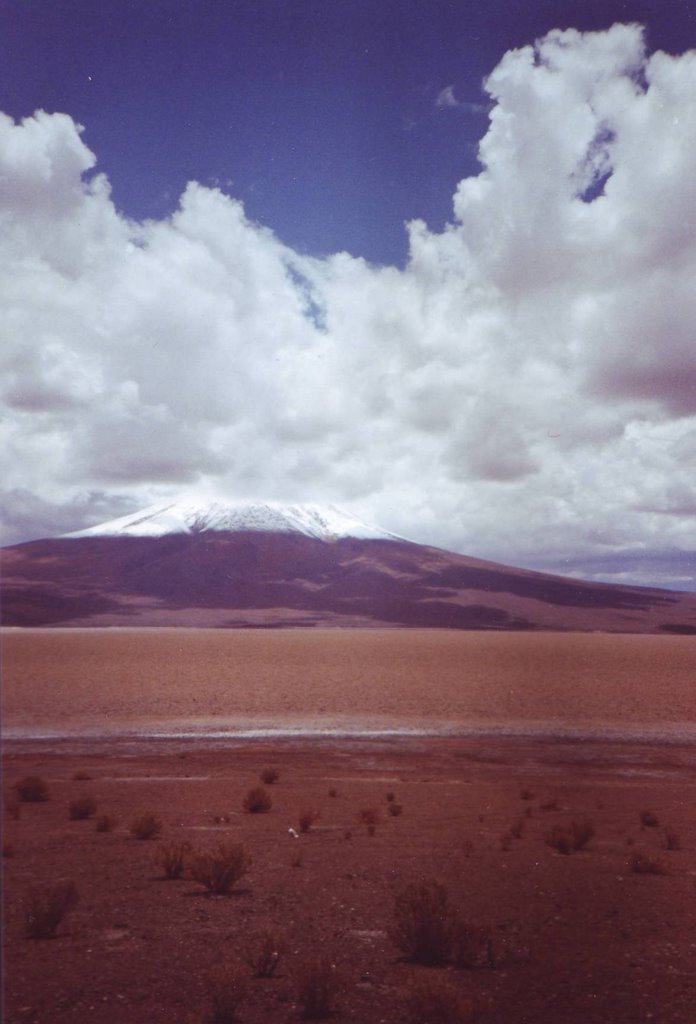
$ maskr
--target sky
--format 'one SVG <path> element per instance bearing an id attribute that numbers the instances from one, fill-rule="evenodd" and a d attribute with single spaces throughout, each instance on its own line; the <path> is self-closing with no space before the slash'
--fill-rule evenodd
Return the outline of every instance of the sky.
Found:
<path id="1" fill-rule="evenodd" d="M 6 0 L 0 11 L 0 499 L 4 544 L 76 530 L 186 491 L 259 500 L 331 502 L 407 537 L 481 557 L 589 578 L 696 590 L 696 0 L 543 0 L 478 4 L 445 0 L 129 0 Z"/>

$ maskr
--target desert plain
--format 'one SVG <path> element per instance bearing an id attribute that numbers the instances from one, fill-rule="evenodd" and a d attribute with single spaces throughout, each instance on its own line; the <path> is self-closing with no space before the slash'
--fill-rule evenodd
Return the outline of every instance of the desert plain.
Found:
<path id="1" fill-rule="evenodd" d="M 4 886 L 4 1021 L 44 1024 L 196 1024 L 223 1019 L 214 1001 L 228 985 L 234 1020 L 256 1024 L 298 1021 L 308 1014 L 306 982 L 325 972 L 330 1019 L 373 1024 L 520 1024 L 694 1024 L 696 1010 L 696 636 L 668 636 L 390 629 L 340 630 L 8 629 L 3 636 Z M 404 940 L 403 913 L 422 891 L 439 894 L 438 914 L 456 936 L 435 963 L 420 963 Z M 228 893 L 212 893 L 194 876 L 193 861 L 221 844 L 243 845 L 250 864 Z M 34 892 L 72 882 L 76 898 L 49 939 L 27 937 L 27 911 Z M 20 801 L 16 784 L 29 777 L 39 777 L 48 787 L 44 801 Z M 163 852 L 177 846 L 187 850 L 180 878 L 164 878 Z M 136 839 L 131 826 L 147 814 L 162 826 L 154 838 Z M 244 808 L 246 794 L 261 785 L 271 805 L 259 814 Z M 264 937 L 273 948 L 270 976 L 256 977 Z M 75 802 L 91 809 L 87 817 L 70 817 Z M 300 825 L 306 811 L 313 811 L 307 832 Z"/>

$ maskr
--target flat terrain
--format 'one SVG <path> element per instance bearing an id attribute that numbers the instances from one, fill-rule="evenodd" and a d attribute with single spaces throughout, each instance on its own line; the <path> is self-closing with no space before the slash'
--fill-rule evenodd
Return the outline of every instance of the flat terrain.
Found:
<path id="1" fill-rule="evenodd" d="M 428 1024 L 429 1018 L 410 1016 L 408 997 L 414 983 L 450 988 L 473 1002 L 482 1024 L 638 1024 L 693 1024 L 696 1001 L 696 749 L 692 742 L 694 638 L 384 632 L 325 634 L 290 633 L 89 632 L 7 633 L 4 638 L 6 739 L 4 748 L 5 1022 L 46 1024 L 200 1024 L 211 1019 L 211 984 L 217 964 L 238 965 L 247 990 L 237 1017 L 248 1024 L 278 1024 L 302 1019 L 298 984 L 308 957 L 327 955 L 339 976 L 335 1019 L 371 1024 Z M 437 880 L 473 938 L 468 965 L 424 966 L 410 961 L 393 936 L 396 897 L 406 883 Z M 210 895 L 190 876 L 165 881 L 156 852 L 176 840 L 202 851 L 222 841 L 245 844 L 252 866 L 229 895 Z M 31 885 L 74 881 L 79 899 L 50 940 L 25 938 L 24 908 Z M 255 978 L 246 959 L 257 935 L 270 928 L 284 950 L 273 978 Z M 268 765 L 278 770 L 268 813 L 247 814 L 241 802 Z M 546 843 L 553 830 L 589 822 L 595 832 L 584 849 L 565 855 Z M 16 804 L 14 784 L 27 776 L 41 776 L 49 788 L 48 801 Z M 161 819 L 161 835 L 145 841 L 131 836 L 131 822 L 148 811 Z M 96 816 L 71 821 L 68 805 L 82 796 L 94 800 Z M 295 837 L 303 807 L 320 811 L 310 831 Z M 98 815 L 114 819 L 111 832 L 95 830 Z M 637 873 L 636 858 L 662 873 Z M 376 811 L 374 834 L 360 816 Z M 437 1024 L 474 1019 L 462 1013 Z M 299 735 L 304 720 L 315 735 Z"/>

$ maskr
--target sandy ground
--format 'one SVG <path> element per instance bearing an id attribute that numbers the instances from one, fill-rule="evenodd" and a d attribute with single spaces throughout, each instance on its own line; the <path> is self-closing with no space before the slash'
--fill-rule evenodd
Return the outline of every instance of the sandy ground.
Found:
<path id="1" fill-rule="evenodd" d="M 335 1019 L 372 1024 L 408 1021 L 407 995 L 414 978 L 477 996 L 481 1022 L 540 1024 L 636 1024 L 640 1021 L 692 1024 L 696 1017 L 696 822 L 694 814 L 696 776 L 692 748 L 460 739 L 400 740 L 388 742 L 241 742 L 237 746 L 131 741 L 76 753 L 69 747 L 6 744 L 4 792 L 25 775 L 41 775 L 51 788 L 48 802 L 22 804 L 17 821 L 11 806 L 5 816 L 5 1017 L 6 1022 L 90 1022 L 94 1024 L 197 1024 L 210 1019 L 209 973 L 218 963 L 241 963 L 249 985 L 237 1019 L 255 1024 L 299 1020 L 297 982 L 306 956 L 328 953 L 341 976 Z M 407 962 L 391 938 L 395 892 L 404 881 L 436 878 L 467 922 L 491 932 L 496 967 L 426 967 Z M 245 843 L 254 860 L 250 871 L 230 896 L 211 896 L 189 878 L 166 881 L 152 861 L 158 846 L 175 838 L 205 848 L 222 839 Z M 80 900 L 49 941 L 25 938 L 22 904 L 30 884 L 74 880 Z M 252 978 L 244 957 L 255 934 L 267 927 L 284 934 L 286 951 L 273 978 Z M 544 842 L 553 825 L 590 819 L 597 832 L 586 849 L 564 857 Z M 281 777 L 269 788 L 273 803 L 268 814 L 244 813 L 242 799 L 266 765 L 276 765 Z M 94 819 L 70 821 L 68 803 L 85 794 L 119 823 L 110 833 L 96 832 Z M 153 810 L 164 824 L 160 839 L 138 841 L 128 831 L 134 817 Z M 667 875 L 637 874 L 629 861 L 638 850 L 658 856 Z M 310 832 L 296 839 L 288 832 L 307 803 L 322 813 Z M 373 834 L 355 820 L 363 808 L 377 808 L 380 819 Z M 404 809 L 400 817 L 387 814 L 389 792 Z M 666 850 L 666 830 L 679 834 L 680 849 Z M 640 814 L 649 809 L 659 820 L 656 826 L 641 826 Z"/>
<path id="2" fill-rule="evenodd" d="M 211 979 L 220 963 L 240 971 L 246 991 L 236 1018 L 248 1024 L 278 1024 L 302 1019 L 297 985 L 307 957 L 326 954 L 340 979 L 335 1019 L 368 1024 L 465 1024 L 471 1015 L 409 1015 L 409 993 L 414 983 L 450 988 L 475 1002 L 482 1024 L 693 1024 L 696 1020 L 696 770 L 694 638 L 544 636 L 362 631 L 329 634 L 192 631 L 77 631 L 9 632 L 4 640 L 4 1020 L 9 1024 L 200 1024 L 211 1019 Z M 475 957 L 475 966 L 423 966 L 409 961 L 393 938 L 396 893 L 413 880 L 437 881 L 468 928 L 488 934 L 494 958 Z M 222 841 L 245 844 L 253 865 L 230 895 L 210 895 L 190 876 L 164 881 L 157 851 L 176 840 L 202 851 Z M 79 899 L 49 940 L 25 935 L 25 910 L 30 887 L 73 881 Z M 266 928 L 283 937 L 284 952 L 273 978 L 255 978 L 244 957 Z M 586 848 L 565 856 L 545 842 L 555 827 L 587 821 L 595 832 Z M 242 799 L 269 764 L 278 769 L 268 813 L 244 813 Z M 93 798 L 97 814 L 115 819 L 113 831 L 97 832 L 94 817 L 71 821 L 68 805 L 80 796 Z M 15 782 L 38 775 L 48 784 L 50 800 L 16 804 Z M 161 836 L 147 841 L 132 838 L 130 824 L 147 811 L 162 820 Z M 311 831 L 295 839 L 301 809 L 309 805 L 321 812 Z M 636 854 L 653 859 L 663 874 L 638 873 L 631 868 Z M 378 812 L 373 835 L 359 818 L 365 809 Z M 374 726 L 372 738 L 329 735 Z M 390 815 L 389 802 L 401 804 L 402 814 Z"/>

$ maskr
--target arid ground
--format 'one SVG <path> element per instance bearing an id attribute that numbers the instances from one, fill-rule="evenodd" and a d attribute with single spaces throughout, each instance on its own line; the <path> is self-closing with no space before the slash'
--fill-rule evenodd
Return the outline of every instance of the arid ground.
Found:
<path id="1" fill-rule="evenodd" d="M 112 1024 L 192 1024 L 212 1020 L 214 994 L 222 991 L 221 964 L 240 999 L 236 1020 L 257 1024 L 301 1020 L 304 1005 L 300 983 L 318 956 L 333 965 L 335 1018 L 365 1024 L 438 1024 L 475 1019 L 492 1024 L 692 1024 L 696 1018 L 696 748 L 694 744 L 696 639 L 689 637 L 543 635 L 412 631 L 67 631 L 8 631 L 4 638 L 4 742 L 5 1022 Z M 437 966 L 414 962 L 396 933 L 406 884 L 444 885 L 460 941 L 450 943 Z M 212 895 L 191 874 L 195 856 L 222 843 L 244 844 L 252 864 L 227 895 Z M 26 911 L 33 886 L 57 886 L 72 881 L 78 897 L 49 939 L 26 938 Z M 278 771 L 266 813 L 244 811 L 244 797 L 270 766 Z M 271 977 L 253 977 L 252 954 L 265 931 L 281 954 Z M 158 855 L 174 843 L 188 843 L 187 867 L 179 879 L 166 880 Z M 15 783 L 34 775 L 47 783 L 48 800 L 17 802 Z M 150 812 L 162 822 L 159 836 L 141 841 L 130 833 L 134 819 Z M 70 804 L 94 802 L 87 819 L 71 820 Z M 412 994 L 425 988 L 430 1011 L 414 1010 Z M 306 834 L 299 830 L 304 808 L 320 812 Z M 446 992 L 460 1007 L 434 1016 Z M 111 819 L 109 832 L 95 828 L 104 815 Z M 587 843 L 573 850 L 573 837 L 583 833 Z"/>

